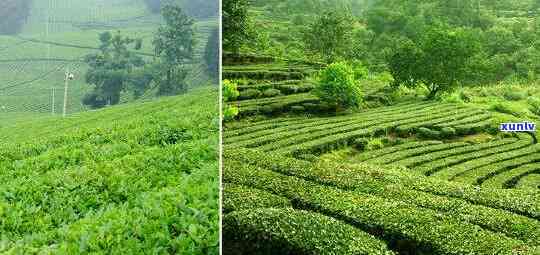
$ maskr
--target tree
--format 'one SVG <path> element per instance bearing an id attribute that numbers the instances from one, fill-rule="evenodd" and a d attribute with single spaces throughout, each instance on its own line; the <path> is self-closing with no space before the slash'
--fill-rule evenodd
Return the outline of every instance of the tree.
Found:
<path id="1" fill-rule="evenodd" d="M 332 62 L 340 57 L 346 56 L 353 43 L 352 39 L 353 23 L 352 16 L 346 11 L 337 11 L 329 11 L 318 17 L 307 29 L 304 33 L 304 41 L 308 50 L 318 55 L 328 62 Z"/>
<path id="2" fill-rule="evenodd" d="M 236 55 L 239 55 L 240 49 L 243 46 L 249 41 L 255 38 L 255 34 L 252 28 L 252 22 L 248 14 L 248 0 L 224 0 L 222 4 L 223 28 L 223 48 L 231 52 Z"/>
<path id="3" fill-rule="evenodd" d="M 141 41 L 122 36 L 119 32 L 113 36 L 110 32 L 105 32 L 99 35 L 100 44 L 100 53 L 90 54 L 85 57 L 85 61 L 90 67 L 85 77 L 87 83 L 94 85 L 93 91 L 86 95 L 83 100 L 83 104 L 88 105 L 93 108 L 99 108 L 108 105 L 118 104 L 120 100 L 120 96 L 121 92 L 129 88 L 133 81 L 141 82 L 136 76 L 132 76 L 135 70 L 142 68 L 145 64 L 144 60 L 128 48 L 131 46 L 138 51 L 141 47 Z M 148 77 L 143 84 L 138 84 L 138 86 L 146 86 L 150 83 L 152 79 Z"/>
<path id="4" fill-rule="evenodd" d="M 324 101 L 337 108 L 358 107 L 362 101 L 362 92 L 357 80 L 355 78 L 355 72 L 351 66 L 344 62 L 337 62 L 330 65 L 321 72 L 317 85 L 314 91 L 315 94 Z"/>
<path id="5" fill-rule="evenodd" d="M 158 95 L 173 95 L 187 91 L 187 87 L 185 83 L 185 79 L 188 72 L 186 68 L 186 64 L 193 59 L 194 47 L 196 42 L 194 36 L 194 29 L 193 31 L 194 20 L 187 16 L 182 10 L 182 8 L 176 5 L 168 5 L 163 7 L 163 15 L 166 23 L 158 29 L 153 42 L 155 47 L 155 53 L 158 58 L 161 65 L 161 71 L 158 76 Z"/>
<path id="6" fill-rule="evenodd" d="M 219 60 L 220 56 L 219 51 L 220 46 L 219 43 L 219 29 L 217 28 L 212 31 L 212 32 L 208 40 L 205 50 L 205 57 L 204 57 L 206 64 L 208 73 L 212 79 L 218 79 L 219 65 Z"/>
<path id="7" fill-rule="evenodd" d="M 478 43 L 472 34 L 467 31 L 460 29 L 451 30 L 440 28 L 433 28 L 422 37 L 419 42 L 415 43 L 409 40 L 402 41 L 390 55 L 387 61 L 391 72 L 395 80 L 394 86 L 404 85 L 410 87 L 415 87 L 419 85 L 424 85 L 429 91 L 428 99 L 433 99 L 441 92 L 450 91 L 466 78 L 467 69 L 466 71 L 467 64 L 473 55 L 479 51 L 479 47 Z"/>

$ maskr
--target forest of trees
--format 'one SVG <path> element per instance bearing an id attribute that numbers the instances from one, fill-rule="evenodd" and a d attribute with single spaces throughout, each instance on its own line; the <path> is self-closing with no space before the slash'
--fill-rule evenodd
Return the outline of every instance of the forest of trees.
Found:
<path id="1" fill-rule="evenodd" d="M 2 0 L 0 3 L 0 34 L 5 34 L 10 35 L 19 33 L 26 22 L 29 15 L 32 2 L 32 0 Z"/>
<path id="2" fill-rule="evenodd" d="M 123 35 L 119 32 L 115 34 L 108 32 L 100 34 L 100 52 L 86 55 L 85 62 L 89 64 L 90 68 L 86 75 L 86 82 L 93 85 L 93 90 L 84 97 L 83 104 L 96 108 L 118 104 L 122 92 L 127 92 L 137 98 L 149 90 L 154 89 L 156 94 L 160 96 L 167 95 L 174 95 L 187 92 L 185 79 L 189 71 L 188 65 L 193 59 L 195 43 L 194 20 L 187 15 L 179 5 L 169 5 L 163 8 L 164 24 L 157 30 L 153 43 L 155 54 L 154 60 L 146 60 L 135 53 L 142 48 L 142 40 L 128 37 Z"/>
<path id="3" fill-rule="evenodd" d="M 282 1 L 272 0 L 272 15 L 290 20 L 294 26 L 290 25 L 286 34 L 272 35 L 277 39 L 269 43 L 264 43 L 270 35 L 258 30 L 256 36 L 249 35 L 249 28 L 253 26 L 252 15 L 237 7 L 248 5 L 246 0 L 224 1 L 224 50 L 238 53 L 242 47 L 254 48 L 247 51 L 268 52 L 286 52 L 293 57 L 305 58 L 330 63 L 342 60 L 363 62 L 372 72 L 390 72 L 395 79 L 395 84 L 410 86 L 424 84 L 430 92 L 431 97 L 458 85 L 492 84 L 509 80 L 530 82 L 540 80 L 540 1 L 536 0 L 427 0 L 296 0 Z M 248 4 L 264 7 L 268 1 L 255 0 Z M 432 67 L 441 61 L 446 64 Z M 246 45 L 245 41 L 256 42 Z"/>

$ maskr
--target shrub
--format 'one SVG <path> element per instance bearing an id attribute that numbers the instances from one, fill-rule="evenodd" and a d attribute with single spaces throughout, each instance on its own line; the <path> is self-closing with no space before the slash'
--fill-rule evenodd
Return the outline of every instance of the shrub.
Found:
<path id="1" fill-rule="evenodd" d="M 229 80 L 223 80 L 222 86 L 223 94 L 223 99 L 225 102 L 229 101 L 233 101 L 237 99 L 240 94 L 238 90 L 238 87 L 236 83 L 232 82 Z"/>
<path id="2" fill-rule="evenodd" d="M 268 89 L 264 91 L 263 94 L 264 97 L 275 97 L 280 95 L 281 94 L 280 90 L 276 89 Z"/>
<path id="3" fill-rule="evenodd" d="M 354 107 L 358 107 L 362 101 L 363 96 L 360 88 L 358 84 L 355 80 L 354 70 L 350 66 L 343 62 L 338 62 L 330 65 L 320 73 L 319 81 L 313 92 L 324 101 L 332 105 L 345 108 Z"/>
<path id="4" fill-rule="evenodd" d="M 376 150 L 384 148 L 384 144 L 382 140 L 383 139 L 373 139 L 369 141 L 366 146 L 367 150 Z"/>
<path id="5" fill-rule="evenodd" d="M 411 135 L 411 130 L 407 127 L 398 126 L 395 130 L 396 134 L 400 137 L 407 137 Z"/>
<path id="6" fill-rule="evenodd" d="M 354 78 L 357 80 L 366 79 L 368 76 L 368 69 L 360 61 L 356 61 L 352 63 L 352 66 L 354 74 Z"/>
<path id="7" fill-rule="evenodd" d="M 418 129 L 417 133 L 420 138 L 425 139 L 439 139 L 441 136 L 441 132 L 429 129 L 429 128 L 422 127 Z"/>
<path id="8" fill-rule="evenodd" d="M 241 92 L 238 98 L 242 100 L 251 99 L 255 99 L 261 96 L 261 92 L 259 90 L 255 89 L 246 89 Z"/>
<path id="9" fill-rule="evenodd" d="M 368 145 L 369 141 L 368 139 L 364 138 L 357 138 L 359 139 L 355 139 L 353 143 L 355 148 L 360 151 L 361 151 L 365 150 L 367 145 Z"/>
<path id="10" fill-rule="evenodd" d="M 451 138 L 456 136 L 456 130 L 454 128 L 450 127 L 445 127 L 441 129 L 441 136 L 444 138 Z"/>
<path id="11" fill-rule="evenodd" d="M 225 105 L 223 111 L 223 119 L 224 121 L 228 121 L 232 120 L 239 114 L 239 110 L 238 107 L 229 105 Z"/>

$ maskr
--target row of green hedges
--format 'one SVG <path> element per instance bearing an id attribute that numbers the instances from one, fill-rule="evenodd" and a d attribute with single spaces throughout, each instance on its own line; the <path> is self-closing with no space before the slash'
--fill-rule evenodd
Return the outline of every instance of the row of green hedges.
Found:
<path id="1" fill-rule="evenodd" d="M 223 213 L 229 213 L 234 211 L 249 210 L 260 208 L 285 208 L 292 207 L 292 203 L 286 198 L 282 197 L 257 189 L 250 188 L 245 186 L 225 183 L 223 189 Z"/>
<path id="2" fill-rule="evenodd" d="M 411 172 L 406 172 L 399 168 L 385 167 L 383 171 L 378 167 L 363 164 L 351 165 L 346 165 L 334 162 L 319 162 L 315 164 L 291 158 L 275 153 L 263 152 L 259 150 L 237 148 L 224 150 L 224 159 L 238 161 L 248 164 L 278 171 L 310 180 L 317 179 L 321 182 L 338 186 L 343 189 L 355 189 L 368 188 L 369 193 L 370 183 L 389 184 L 397 184 L 407 189 L 450 198 L 455 198 L 473 204 L 506 211 L 532 218 L 540 221 L 540 194 L 517 190 L 505 190 L 477 189 L 472 186 L 460 183 L 455 183 L 433 178 L 427 178 Z"/>
<path id="3" fill-rule="evenodd" d="M 233 254 L 342 254 L 389 255 L 394 253 L 388 249 L 385 243 L 368 234 L 335 219 L 316 213 L 291 209 L 257 209 L 253 210 L 240 211 L 229 214 L 224 217 L 223 226 L 224 246 L 228 243 L 241 243 L 240 248 L 235 250 Z"/>
<path id="4" fill-rule="evenodd" d="M 317 211 L 352 224 L 368 232 L 376 233 L 388 242 L 392 248 L 403 252 L 418 251 L 432 254 L 510 254 L 517 249 L 521 250 L 523 254 L 535 254 L 535 247 L 526 245 L 523 241 L 483 229 L 474 224 L 469 223 L 467 215 L 455 214 L 451 211 L 447 214 L 437 212 L 396 199 L 350 191 L 346 191 L 331 187 L 316 184 L 312 182 L 276 173 L 265 169 L 234 164 L 225 164 L 224 173 L 225 180 L 255 187 L 288 197 L 294 198 L 298 208 Z M 502 231 L 509 231 L 508 224 L 501 224 Z M 533 232 L 537 229 L 533 226 L 529 230 Z"/>
<path id="5" fill-rule="evenodd" d="M 402 156 L 397 164 L 413 168 L 432 161 L 449 157 L 481 151 L 485 151 L 494 149 L 498 147 L 508 145 L 517 141 L 516 139 L 512 138 L 507 138 L 498 140 L 476 144 L 471 143 L 466 146 L 459 146 L 436 151 L 428 153 L 424 153 L 411 157 L 404 158 L 404 160 Z M 402 154 L 406 153 L 406 150 L 395 151 L 394 155 L 395 154 Z"/>
<path id="6" fill-rule="evenodd" d="M 222 75 L 224 79 L 240 79 L 263 80 L 280 81 L 283 80 L 300 80 L 305 78 L 304 74 L 300 72 L 271 71 L 260 70 L 258 71 L 223 71 Z"/>
<path id="7" fill-rule="evenodd" d="M 460 154 L 439 159 L 433 159 L 415 168 L 415 170 L 419 172 L 427 175 L 431 175 L 439 171 L 461 163 L 478 159 L 486 157 L 490 155 L 494 155 L 503 154 L 526 147 L 531 145 L 531 139 L 524 139 L 517 142 L 508 144 L 503 146 L 495 147 L 488 150 L 480 150 L 464 154 Z"/>

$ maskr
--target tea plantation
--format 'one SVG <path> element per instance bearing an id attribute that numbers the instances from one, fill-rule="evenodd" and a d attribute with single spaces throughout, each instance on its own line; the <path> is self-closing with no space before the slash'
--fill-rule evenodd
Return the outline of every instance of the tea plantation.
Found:
<path id="1" fill-rule="evenodd" d="M 92 86 L 86 82 L 85 76 L 88 70 L 88 65 L 84 60 L 86 55 L 98 52 L 100 44 L 99 35 L 104 32 L 119 32 L 123 35 L 142 40 L 142 48 L 135 52 L 146 60 L 151 60 L 154 56 L 153 38 L 162 18 L 160 14 L 153 13 L 148 9 L 143 0 L 112 0 L 108 1 L 90 0 L 55 0 L 31 1 L 30 13 L 19 35 L 0 35 L 0 114 L 9 113 L 50 113 L 54 111 L 57 114 L 62 112 L 65 73 L 68 68 L 74 75 L 68 91 L 67 110 L 68 114 L 84 111 L 90 108 L 81 102 L 85 95 L 92 90 Z M 204 71 L 205 66 L 199 63 L 203 54 L 208 37 L 213 29 L 217 27 L 217 18 L 202 18 L 196 20 L 194 27 L 197 43 L 194 53 L 193 66 L 193 70 L 189 72 L 186 82 L 191 86 L 197 86 L 208 82 L 208 78 Z M 134 97 L 129 93 L 122 93 L 122 102 L 129 102 Z M 151 97 L 154 91 L 150 91 L 142 97 Z"/>
<path id="2" fill-rule="evenodd" d="M 217 94 L 214 88 L 196 89 L 187 95 L 137 102 L 76 114 L 64 119 L 55 117 L 10 116 L 18 122 L 0 121 L 0 248 L 1 254 L 218 254 L 218 135 Z"/>
<path id="3" fill-rule="evenodd" d="M 503 134 L 497 127 L 502 120 L 518 119 L 477 104 L 426 100 L 407 96 L 394 103 L 383 104 L 375 91 L 364 94 L 365 104 L 359 110 L 342 112 L 333 111 L 312 92 L 316 83 L 302 70 L 323 68 L 316 63 L 302 63 L 246 54 L 242 57 L 244 64 L 225 58 L 224 77 L 238 84 L 239 96 L 226 104 L 238 108 L 239 113 L 234 120 L 224 122 L 223 169 L 224 192 L 223 207 L 223 226 L 224 254 L 540 254 L 540 150 L 535 133 Z"/>

